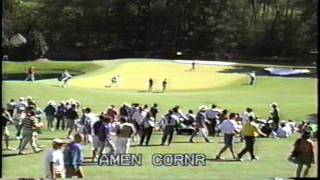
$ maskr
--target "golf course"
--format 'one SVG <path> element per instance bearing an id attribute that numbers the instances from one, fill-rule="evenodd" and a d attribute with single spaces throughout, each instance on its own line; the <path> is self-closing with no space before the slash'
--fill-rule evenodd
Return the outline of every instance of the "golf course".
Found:
<path id="1" fill-rule="evenodd" d="M 146 104 L 150 106 L 154 103 L 158 103 L 160 115 L 164 115 L 168 110 L 176 105 L 180 105 L 185 114 L 190 108 L 196 113 L 199 106 L 204 105 L 208 107 L 215 104 L 231 112 L 242 113 L 247 107 L 251 107 L 259 119 L 268 119 L 271 103 L 276 102 L 279 106 L 281 120 L 292 120 L 297 123 L 310 120 L 314 122 L 317 112 L 317 78 L 313 76 L 307 77 L 295 77 L 269 76 L 262 68 L 278 66 L 261 64 L 215 65 L 196 64 L 195 71 L 190 71 L 191 64 L 185 64 L 177 63 L 171 60 L 149 59 L 123 59 L 119 60 L 73 61 L 13 62 L 3 62 L 3 76 L 8 78 L 2 84 L 2 107 L 11 99 L 17 101 L 19 97 L 31 96 L 40 108 L 44 109 L 50 99 L 56 103 L 71 99 L 79 101 L 82 107 L 89 107 L 98 115 L 111 105 L 118 107 L 124 102 Z M 296 166 L 287 159 L 299 134 L 295 134 L 287 139 L 257 138 L 255 151 L 260 160 L 251 163 L 248 155 L 244 155 L 245 162 L 232 161 L 230 152 L 225 152 L 224 156 L 227 160 L 221 161 L 213 160 L 215 156 L 223 145 L 223 137 L 210 137 L 213 143 L 205 143 L 200 136 L 195 138 L 196 143 L 188 143 L 189 136 L 181 135 L 174 136 L 173 143 L 169 146 L 159 146 L 161 139 L 162 131 L 155 131 L 151 139 L 149 147 L 141 146 L 131 147 L 130 153 L 141 153 L 143 157 L 143 165 L 135 167 L 115 167 L 99 166 L 95 163 L 88 162 L 84 164 L 85 179 L 152 179 L 156 178 L 165 180 L 172 179 L 240 179 L 246 180 L 267 179 L 278 177 L 285 179 L 295 175 Z M 39 144 L 44 145 L 44 151 L 33 155 L 29 144 L 27 151 L 32 154 L 18 155 L 16 151 L 3 151 L 3 178 L 25 177 L 39 178 L 44 176 L 44 163 L 45 155 L 51 147 L 51 141 L 55 138 L 59 138 L 69 141 L 66 137 L 66 131 L 59 130 L 51 132 L 44 128 L 39 136 Z M 157 167 L 152 165 L 151 156 L 156 153 L 204 153 L 208 159 L 206 166 L 192 167 Z M 66 88 L 62 88 L 62 83 L 58 79 L 64 70 L 68 70 L 73 77 L 69 80 Z M 24 81 L 26 71 L 30 66 L 34 67 L 36 79 L 35 83 Z M 17 148 L 19 141 L 15 139 L 16 130 L 13 125 L 9 125 L 10 133 L 10 146 Z M 248 73 L 253 70 L 257 71 L 257 81 L 252 85 L 248 85 L 249 80 Z M 111 78 L 119 75 L 119 86 L 109 86 Z M 317 177 L 317 162 L 311 167 L 310 177 Z M 85 145 L 85 157 L 91 157 L 91 145 Z M 152 93 L 148 91 L 148 81 L 150 77 L 154 81 Z M 244 143 L 235 143 L 235 149 L 237 153 L 244 147 Z M 166 78 L 168 83 L 166 91 L 162 93 L 162 82 Z M 317 152 L 317 140 L 314 139 L 315 148 L 313 152 Z M 315 67 L 306 67 L 315 74 Z M 45 77 L 49 74 L 48 78 L 38 79 L 36 77 Z"/>

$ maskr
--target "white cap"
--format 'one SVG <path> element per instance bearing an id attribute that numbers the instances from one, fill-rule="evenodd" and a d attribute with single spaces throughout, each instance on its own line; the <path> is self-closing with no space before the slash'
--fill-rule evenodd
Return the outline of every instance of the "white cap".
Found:
<path id="1" fill-rule="evenodd" d="M 23 97 L 19 97 L 19 100 L 23 101 L 25 98 Z"/>
<path id="2" fill-rule="evenodd" d="M 130 106 L 129 103 L 125 102 L 121 105 L 129 106 L 128 107 Z"/>
<path id="3" fill-rule="evenodd" d="M 62 139 L 56 138 L 55 140 L 54 138 L 52 142 L 60 144 L 63 144 L 64 143 Z"/>
<path id="4" fill-rule="evenodd" d="M 26 98 L 31 100 L 32 98 L 33 97 L 29 96 Z"/>
<path id="5" fill-rule="evenodd" d="M 201 105 L 200 107 L 199 105 L 199 110 L 207 110 L 208 109 L 205 105 Z"/>

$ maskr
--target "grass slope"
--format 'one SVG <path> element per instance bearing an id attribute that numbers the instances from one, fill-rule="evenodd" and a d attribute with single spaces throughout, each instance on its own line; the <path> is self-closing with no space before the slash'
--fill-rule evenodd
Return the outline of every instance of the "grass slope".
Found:
<path id="1" fill-rule="evenodd" d="M 88 70 L 87 65 L 76 67 L 77 63 L 68 65 L 70 69 L 75 68 L 88 73 L 75 77 L 70 83 L 83 82 L 90 83 L 99 77 L 104 77 L 125 71 L 131 68 L 133 64 L 138 65 L 143 72 L 134 70 L 124 73 L 135 74 L 142 84 L 138 85 L 133 83 L 129 86 L 138 86 L 138 88 L 112 88 L 104 89 L 95 85 L 82 88 L 81 84 L 75 84 L 64 89 L 60 87 L 60 82 L 51 80 L 39 81 L 35 83 L 21 82 L 3 82 L 3 106 L 11 98 L 16 99 L 21 96 L 32 96 L 43 109 L 49 100 L 59 101 L 72 98 L 81 101 L 83 106 L 91 107 L 97 114 L 111 104 L 119 105 L 124 102 L 137 102 L 150 105 L 155 102 L 159 103 L 160 114 L 164 114 L 168 109 L 177 104 L 181 105 L 184 111 L 191 109 L 195 110 L 199 105 L 215 103 L 232 112 L 241 112 L 247 107 L 252 107 L 259 118 L 268 118 L 269 103 L 276 102 L 280 105 L 282 119 L 291 119 L 298 121 L 306 119 L 308 114 L 315 114 L 317 103 L 316 87 L 317 79 L 308 78 L 258 77 L 258 82 L 255 86 L 242 85 L 247 82 L 246 76 L 240 77 L 236 76 L 231 78 L 227 83 L 221 82 L 220 86 L 207 86 L 204 82 L 200 90 L 190 86 L 188 91 L 169 87 L 168 93 L 157 93 L 137 92 L 147 88 L 147 78 L 141 77 L 135 73 L 153 73 L 160 80 L 169 73 L 173 73 L 170 77 L 179 78 L 175 71 L 180 70 L 180 75 L 186 73 L 195 75 L 201 72 L 184 72 L 191 66 L 185 65 L 176 65 L 167 61 L 162 62 L 163 66 L 158 61 L 134 60 L 129 59 L 121 61 L 94 61 L 89 63 L 101 67 Z M 194 179 L 194 175 L 199 179 L 265 179 L 276 176 L 289 177 L 294 175 L 295 166 L 289 163 L 286 159 L 292 149 L 292 145 L 296 137 L 278 140 L 272 139 L 258 139 L 256 152 L 262 159 L 256 162 L 208 162 L 207 167 L 153 167 L 150 163 L 152 153 L 205 153 L 209 159 L 218 152 L 221 147 L 222 138 L 214 138 L 214 143 L 207 144 L 203 143 L 187 144 L 187 136 L 176 136 L 173 145 L 169 147 L 152 146 L 148 147 L 133 147 L 131 152 L 143 153 L 144 166 L 128 168 L 124 167 L 109 167 L 85 166 L 85 173 L 89 179 L 99 179 L 103 176 L 109 179 L 156 179 Z M 3 158 L 3 177 L 43 177 L 43 165 L 46 152 L 23 156 L 9 156 Z M 46 145 L 46 151 L 49 149 L 51 140 L 57 137 L 64 138 L 67 133 L 62 131 L 54 132 L 45 131 L 40 136 L 40 144 Z M 215 72 L 214 77 L 220 76 L 227 79 L 235 74 L 220 74 L 216 70 L 223 67 L 200 67 L 205 76 Z M 47 66 L 42 64 L 43 68 L 53 69 L 59 66 L 62 70 L 66 68 L 62 63 L 52 64 L 48 62 Z M 150 143 L 156 145 L 160 143 L 161 133 L 156 131 Z M 244 144 L 236 144 L 236 152 L 241 150 Z M 90 146 L 86 146 L 86 156 L 90 155 Z M 316 166 L 311 171 L 311 176 L 316 176 Z M 190 83 L 194 81 L 193 76 L 188 76 Z M 13 146 L 16 147 L 18 142 L 13 140 Z M 4 154 L 12 154 L 13 152 L 4 151 Z M 18 68 L 30 66 L 21 64 Z M 10 65 L 12 69 L 16 69 L 15 65 Z M 154 65 L 152 71 L 147 68 Z M 211 78 L 205 80 L 211 83 Z M 200 73 L 197 78 L 203 77 Z M 225 156 L 230 157 L 227 151 Z M 200 142 L 204 141 L 199 137 Z M 159 64 L 162 68 L 157 68 Z M 14 131 L 11 132 L 13 138 Z"/>

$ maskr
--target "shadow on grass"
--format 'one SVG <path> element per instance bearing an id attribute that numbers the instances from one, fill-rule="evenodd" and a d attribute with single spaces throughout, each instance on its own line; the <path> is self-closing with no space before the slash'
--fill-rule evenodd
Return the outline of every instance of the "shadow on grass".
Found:
<path id="1" fill-rule="evenodd" d="M 213 141 L 210 142 L 200 141 L 197 142 L 197 141 L 192 142 L 192 143 L 188 141 L 179 141 L 177 142 L 172 142 L 175 143 L 186 143 L 191 144 L 204 143 L 213 143 Z"/>
<path id="2" fill-rule="evenodd" d="M 210 159 L 206 159 L 206 161 L 217 162 L 240 162 L 240 161 L 233 159 L 220 159 L 208 158 Z"/>
<path id="3" fill-rule="evenodd" d="M 154 92 L 151 93 L 164 93 L 166 92 L 158 91 L 154 91 Z"/>
<path id="4" fill-rule="evenodd" d="M 17 153 L 12 153 L 10 154 L 2 154 L 2 157 L 6 158 L 5 157 L 19 156 L 19 154 Z"/>
<path id="5" fill-rule="evenodd" d="M 150 91 L 145 90 L 136 91 L 139 93 L 145 93 Z"/>

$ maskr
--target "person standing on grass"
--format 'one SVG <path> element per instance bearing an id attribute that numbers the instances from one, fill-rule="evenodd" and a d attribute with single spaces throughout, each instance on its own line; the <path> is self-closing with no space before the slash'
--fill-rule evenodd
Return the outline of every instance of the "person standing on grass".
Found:
<path id="1" fill-rule="evenodd" d="M 64 71 L 61 76 L 61 81 L 63 82 L 62 86 L 64 89 L 65 87 L 66 89 L 67 83 L 72 77 L 71 73 L 70 75 L 68 71 L 69 70 L 64 70 Z"/>
<path id="2" fill-rule="evenodd" d="M 74 140 L 66 146 L 63 153 L 64 155 L 64 160 L 66 172 L 66 178 L 73 178 L 71 177 L 76 176 L 79 178 L 84 178 L 84 173 L 81 167 L 84 161 L 83 148 L 82 141 L 83 143 L 83 137 L 82 135 L 77 133 L 77 134 L 74 135 Z"/>
<path id="3" fill-rule="evenodd" d="M 221 112 L 221 110 L 214 104 L 212 104 L 211 109 L 208 109 L 205 114 L 206 114 L 206 117 L 210 123 L 208 127 L 209 133 L 210 135 L 215 136 L 216 134 L 216 129 L 215 131 L 217 123 L 217 122 L 219 115 Z"/>
<path id="4" fill-rule="evenodd" d="M 142 107 L 138 107 L 140 108 L 134 113 L 132 118 L 132 122 L 136 130 L 136 132 L 134 136 L 133 137 L 133 141 L 137 141 L 136 140 L 137 135 L 141 137 L 141 132 L 142 130 L 140 125 L 146 114 L 144 113 L 146 112 L 144 112 Z"/>
<path id="5" fill-rule="evenodd" d="M 46 157 L 45 162 L 45 168 L 46 178 L 53 179 L 60 178 L 64 178 L 65 176 L 65 171 L 64 158 L 62 150 L 63 140 L 59 139 L 53 139 L 52 143 L 52 147 L 53 149 L 49 151 Z"/>
<path id="6" fill-rule="evenodd" d="M 162 93 L 164 93 L 167 87 L 167 79 L 164 79 L 162 83 Z"/>
<path id="7" fill-rule="evenodd" d="M 148 91 L 151 92 L 152 92 L 153 84 L 153 79 L 151 77 L 149 80 Z"/>
<path id="8" fill-rule="evenodd" d="M 102 112 L 99 117 L 99 120 L 94 123 L 92 129 L 93 134 L 92 147 L 93 145 L 92 150 L 92 161 L 93 163 L 97 155 L 99 148 L 99 130 L 100 128 L 103 124 L 105 116 Z"/>
<path id="9" fill-rule="evenodd" d="M 76 108 L 76 104 L 73 103 L 71 106 L 71 108 L 66 111 L 67 126 L 68 130 L 67 138 L 71 139 L 71 135 L 74 128 L 75 122 L 77 118 L 78 120 L 79 116 L 78 112 Z"/>
<path id="10" fill-rule="evenodd" d="M 27 78 L 26 76 L 25 81 L 27 81 L 31 80 L 33 84 L 35 80 L 35 74 L 34 67 L 32 66 L 28 68 L 30 69 L 27 70 Z"/>
<path id="11" fill-rule="evenodd" d="M 212 142 L 208 139 L 207 132 L 207 127 L 205 123 L 206 119 L 206 117 L 205 113 L 207 109 L 207 107 L 203 105 L 199 107 L 199 111 L 196 115 L 195 123 L 195 127 L 193 132 L 189 140 L 190 143 L 194 143 L 193 138 L 198 134 L 196 133 L 200 132 L 207 143 Z"/>
<path id="12" fill-rule="evenodd" d="M 47 106 L 46 106 L 44 110 L 46 116 L 47 124 L 48 122 L 47 126 L 48 130 L 54 131 L 53 124 L 54 118 L 55 120 L 56 110 L 55 103 L 53 101 L 49 101 Z"/>
<path id="13" fill-rule="evenodd" d="M 236 134 L 240 132 L 240 128 L 235 120 L 235 113 L 230 113 L 229 118 L 229 119 L 223 121 L 218 127 L 224 135 L 224 142 L 225 144 L 223 148 L 221 149 L 216 157 L 216 159 L 223 159 L 221 156 L 222 153 L 229 148 L 230 151 L 234 159 L 236 159 L 236 157 L 233 150 L 233 146 L 235 137 Z"/>
<path id="14" fill-rule="evenodd" d="M 266 136 L 259 128 L 257 124 L 254 123 L 254 119 L 251 115 L 249 118 L 249 122 L 243 125 L 241 132 L 243 134 L 245 142 L 245 147 L 237 156 L 237 160 L 242 161 L 244 160 L 240 158 L 246 153 L 249 152 L 251 157 L 251 160 L 254 161 L 260 159 L 254 155 L 254 148 L 255 138 L 260 135 L 265 136 Z"/>
<path id="15" fill-rule="evenodd" d="M 157 118 L 157 115 L 159 112 L 157 103 L 154 103 L 152 107 L 151 107 L 149 112 L 150 112 L 152 117 L 153 117 L 156 122 Z"/>
<path id="16" fill-rule="evenodd" d="M 6 108 L 2 108 L 2 113 L 1 126 L 4 139 L 6 148 L 4 149 L 7 150 L 15 150 L 14 148 L 10 148 L 9 145 L 9 137 L 10 133 L 8 128 L 8 124 L 13 124 L 13 122 L 12 118 L 10 114 L 10 112 L 8 112 Z"/>
<path id="17" fill-rule="evenodd" d="M 116 119 L 118 115 L 118 113 L 114 105 L 109 105 L 111 106 L 107 109 L 106 114 L 107 115 L 111 118 L 114 119 Z"/>
<path id="18" fill-rule="evenodd" d="M 62 130 L 66 129 L 65 128 L 66 114 L 66 112 L 67 110 L 65 106 L 65 102 L 63 101 L 61 101 L 59 106 L 57 107 L 56 116 L 57 121 L 56 126 L 56 130 L 59 130 L 60 126 L 61 123 L 61 125 Z"/>
<path id="19" fill-rule="evenodd" d="M 280 116 L 280 109 L 278 108 L 278 104 L 276 103 L 272 103 L 271 106 L 271 110 L 270 112 L 269 110 L 270 116 L 269 120 L 270 119 L 273 121 L 275 128 L 274 130 L 276 131 L 277 130 L 279 126 Z"/>
<path id="20" fill-rule="evenodd" d="M 150 139 L 153 131 L 153 129 L 155 126 L 155 121 L 153 117 L 152 117 L 150 113 L 147 113 L 144 119 L 142 120 L 141 125 L 142 133 L 140 141 L 140 146 L 142 146 L 145 138 L 146 138 L 146 140 L 145 145 L 148 146 L 149 142 Z"/>
<path id="21" fill-rule="evenodd" d="M 127 154 L 129 153 L 129 149 L 131 144 L 131 139 L 134 134 L 135 134 L 135 130 L 134 126 L 130 123 L 127 122 L 127 118 L 123 117 L 120 118 L 120 124 L 117 133 L 117 143 L 116 141 L 117 149 L 117 154 Z"/>
<path id="22" fill-rule="evenodd" d="M 179 121 L 177 116 L 174 115 L 172 110 L 169 110 L 167 114 L 164 117 L 163 121 L 164 123 L 163 127 L 164 132 L 163 133 L 161 145 L 163 146 L 166 141 L 168 136 L 169 136 L 168 143 L 168 147 L 171 143 L 173 138 L 174 130 L 176 126 L 178 121 Z"/>
<path id="23" fill-rule="evenodd" d="M 301 177 L 301 174 L 304 164 L 306 167 L 303 173 L 303 177 L 307 177 L 308 174 L 311 167 L 312 166 L 310 165 L 315 163 L 314 156 L 314 150 L 313 152 L 314 146 L 313 142 L 311 139 L 311 132 L 309 132 L 307 131 L 302 134 L 301 138 L 297 139 L 295 143 L 294 144 L 294 149 L 292 152 L 291 157 L 295 158 L 294 159 L 294 162 L 297 164 L 296 177 L 299 178 Z"/>

